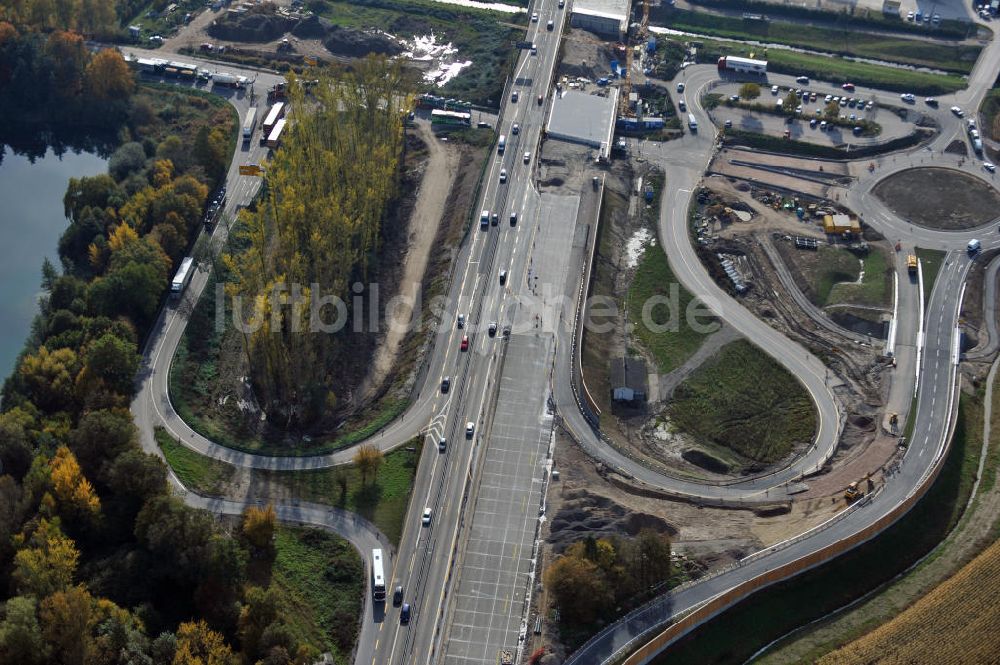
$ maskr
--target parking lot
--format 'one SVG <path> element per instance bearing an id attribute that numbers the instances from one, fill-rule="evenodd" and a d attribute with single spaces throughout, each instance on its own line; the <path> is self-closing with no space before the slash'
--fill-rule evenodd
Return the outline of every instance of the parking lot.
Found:
<path id="1" fill-rule="evenodd" d="M 826 105 L 826 96 L 817 94 L 815 101 L 802 99 L 802 114 L 789 122 L 787 116 L 721 105 L 709 112 L 713 120 L 721 128 L 728 121 L 733 129 L 782 137 L 787 129 L 789 139 L 831 146 L 848 143 L 859 145 L 883 143 L 905 136 L 916 130 L 912 121 L 902 119 L 892 110 L 875 105 L 867 109 L 868 101 L 854 96 L 855 106 L 845 105 L 841 107 L 840 115 L 850 122 L 852 114 L 857 120 L 868 120 L 881 125 L 881 132 L 876 136 L 855 136 L 849 127 L 834 126 L 824 131 L 821 125 Z M 784 100 L 788 92 L 788 88 L 780 88 L 777 94 L 773 94 L 770 87 L 761 85 L 761 97 L 753 101 L 762 105 L 774 105 Z M 712 91 L 726 98 L 739 93 L 739 84 L 734 83 L 717 87 Z M 917 112 L 909 112 L 909 116 L 917 117 Z M 809 122 L 816 117 L 816 123 Z"/>

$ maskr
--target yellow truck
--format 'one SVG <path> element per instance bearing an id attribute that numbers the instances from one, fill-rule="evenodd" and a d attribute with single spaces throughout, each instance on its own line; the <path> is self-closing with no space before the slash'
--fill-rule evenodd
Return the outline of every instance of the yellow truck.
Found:
<path id="1" fill-rule="evenodd" d="M 907 257 L 907 267 L 908 271 L 912 274 L 916 273 L 917 269 L 917 257 L 910 253 Z"/>

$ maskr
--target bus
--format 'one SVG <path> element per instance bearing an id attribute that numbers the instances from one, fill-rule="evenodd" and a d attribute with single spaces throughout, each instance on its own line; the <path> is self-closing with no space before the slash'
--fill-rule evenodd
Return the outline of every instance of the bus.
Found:
<path id="1" fill-rule="evenodd" d="M 182 261 L 171 283 L 171 295 L 178 295 L 183 291 L 192 278 L 194 272 L 193 257 L 185 257 Z"/>
<path id="2" fill-rule="evenodd" d="M 382 549 L 372 549 L 372 588 L 374 601 L 379 602 L 384 602 L 386 598 L 386 586 L 384 576 Z"/>
<path id="3" fill-rule="evenodd" d="M 243 127 L 242 135 L 244 140 L 250 140 L 256 125 L 257 115 L 257 107 L 250 107 L 247 111 Z"/>
<path id="4" fill-rule="evenodd" d="M 284 115 L 285 109 L 285 102 L 277 102 L 272 106 L 265 119 L 263 125 L 263 133 L 265 137 L 269 135 L 271 131 L 280 118 Z"/>
<path id="5" fill-rule="evenodd" d="M 454 126 L 467 127 L 471 126 L 471 113 L 465 112 L 447 111 L 435 109 L 431 113 L 431 121 L 433 126 Z"/>

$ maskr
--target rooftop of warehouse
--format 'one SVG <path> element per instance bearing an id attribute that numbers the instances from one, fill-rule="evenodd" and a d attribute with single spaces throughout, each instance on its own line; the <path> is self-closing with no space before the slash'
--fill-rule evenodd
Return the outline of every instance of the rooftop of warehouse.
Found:
<path id="1" fill-rule="evenodd" d="M 573 11 L 581 10 L 600 14 L 625 18 L 629 12 L 630 0 L 574 0 L 573 5 Z"/>

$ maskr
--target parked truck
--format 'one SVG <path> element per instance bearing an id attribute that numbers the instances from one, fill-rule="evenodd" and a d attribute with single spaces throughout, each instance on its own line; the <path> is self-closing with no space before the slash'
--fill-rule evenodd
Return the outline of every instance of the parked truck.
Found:
<path id="1" fill-rule="evenodd" d="M 730 72 L 731 73 L 739 73 L 759 75 L 766 75 L 767 71 L 767 61 L 733 56 L 723 56 L 718 59 L 717 67 L 720 73 Z"/>
<path id="2" fill-rule="evenodd" d="M 284 129 L 287 122 L 287 118 L 281 118 L 274 126 L 268 136 L 266 144 L 268 148 L 275 149 L 279 147 Z"/>
<path id="3" fill-rule="evenodd" d="M 242 136 L 245 141 L 249 141 L 252 137 L 257 121 L 257 107 L 250 107 L 247 111 L 243 126 Z"/>
<path id="4" fill-rule="evenodd" d="M 217 72 L 212 75 L 213 84 L 225 87 L 229 87 L 239 89 L 244 88 L 247 82 L 246 77 L 223 72 Z"/>

